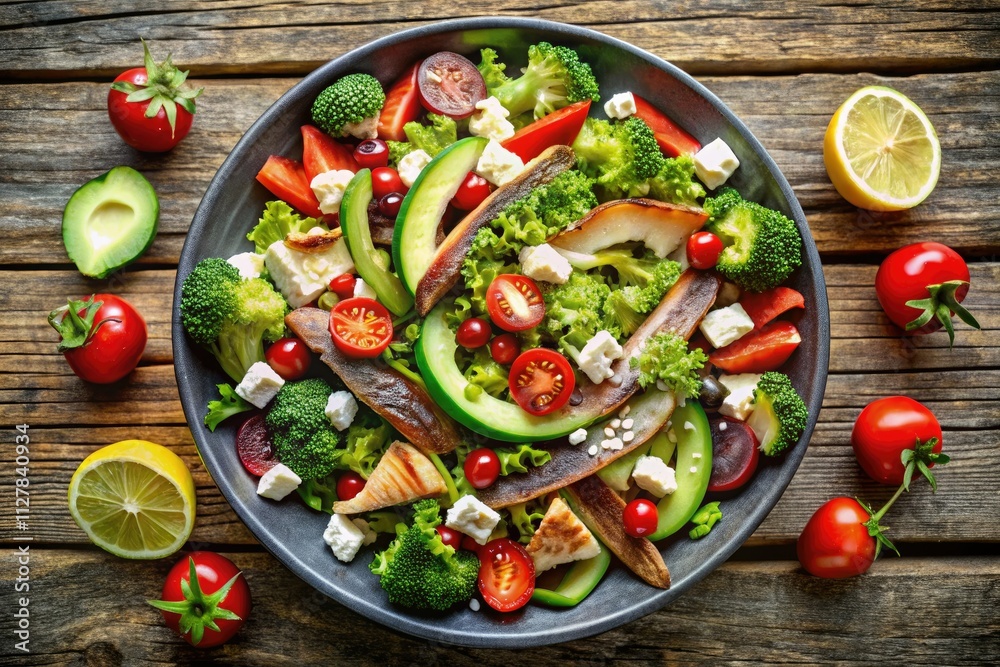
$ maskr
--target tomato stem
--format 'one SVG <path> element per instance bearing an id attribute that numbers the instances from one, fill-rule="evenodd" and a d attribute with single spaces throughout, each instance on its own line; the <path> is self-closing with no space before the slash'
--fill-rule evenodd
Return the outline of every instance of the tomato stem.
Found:
<path id="1" fill-rule="evenodd" d="M 972 314 L 959 303 L 956 293 L 959 288 L 970 286 L 967 281 L 954 280 L 927 286 L 929 298 L 906 301 L 905 305 L 923 311 L 918 317 L 905 326 L 906 331 L 911 331 L 919 329 L 927 324 L 935 317 L 941 323 L 949 334 L 950 346 L 954 345 L 954 328 L 951 319 L 953 312 L 964 322 L 975 329 L 980 330 L 981 326 Z"/>
<path id="2" fill-rule="evenodd" d="M 201 588 L 194 559 L 189 557 L 189 579 L 180 579 L 180 585 L 184 600 L 179 601 L 147 600 L 148 604 L 164 612 L 180 614 L 179 628 L 182 635 L 190 634 L 191 643 L 196 646 L 201 643 L 206 628 L 217 632 L 221 631 L 215 620 L 242 620 L 237 614 L 220 606 L 237 580 L 243 574 L 239 571 L 226 584 L 210 595 L 205 595 Z"/>

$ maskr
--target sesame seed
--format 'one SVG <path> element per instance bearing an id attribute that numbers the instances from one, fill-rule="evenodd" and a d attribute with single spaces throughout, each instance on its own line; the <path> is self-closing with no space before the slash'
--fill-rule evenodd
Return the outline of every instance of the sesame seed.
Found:
<path id="1" fill-rule="evenodd" d="M 623 449 L 623 441 L 619 438 L 616 437 L 610 441 L 610 449 L 615 451 Z"/>
<path id="2" fill-rule="evenodd" d="M 619 417 L 622 418 L 626 417 L 629 413 L 631 409 L 629 405 L 625 405 L 620 411 L 619 413 Z"/>
<path id="3" fill-rule="evenodd" d="M 703 455 L 699 452 L 693 452 L 692 454 L 692 458 L 697 459 L 701 458 L 702 456 Z"/>
<path id="4" fill-rule="evenodd" d="M 677 444 L 677 438 L 675 433 L 673 429 L 672 428 L 667 431 L 667 437 L 669 442 Z"/>
<path id="5" fill-rule="evenodd" d="M 698 470 L 696 466 L 691 466 L 690 468 L 690 472 L 693 473 L 697 473 Z"/>
<path id="6" fill-rule="evenodd" d="M 588 454 L 591 456 L 596 456 L 598 452 L 598 448 L 597 445 L 592 445 L 588 450 Z"/>
<path id="7" fill-rule="evenodd" d="M 615 433 L 614 429 L 610 427 L 606 427 L 604 430 L 605 435 L 609 438 L 611 438 L 615 437 Z"/>
<path id="8" fill-rule="evenodd" d="M 617 419 L 613 419 L 610 423 L 610 427 L 613 429 L 618 429 L 622 424 L 621 420 L 616 418 Z"/>
<path id="9" fill-rule="evenodd" d="M 604 450 L 610 449 L 611 443 L 612 441 L 609 439 L 604 439 L 606 440 L 602 440 L 601 445 L 602 449 L 606 449 Z"/>
<path id="10" fill-rule="evenodd" d="M 480 602 L 474 598 L 469 601 L 469 606 L 472 611 L 477 612 L 480 610 Z"/>
<path id="11" fill-rule="evenodd" d="M 634 420 L 630 418 L 622 421 L 621 424 L 622 428 L 628 430 L 632 428 L 634 424 Z"/>
<path id="12" fill-rule="evenodd" d="M 623 443 L 628 443 L 631 442 L 634 438 L 634 432 L 632 431 L 627 431 L 623 434 L 622 439 Z"/>
<path id="13" fill-rule="evenodd" d="M 725 431 L 728 427 L 727 423 L 725 421 L 721 421 L 719 424 L 719 430 L 721 431 Z"/>
<path id="14" fill-rule="evenodd" d="M 685 421 L 683 426 L 685 430 L 695 430 L 695 426 L 689 421 Z"/>

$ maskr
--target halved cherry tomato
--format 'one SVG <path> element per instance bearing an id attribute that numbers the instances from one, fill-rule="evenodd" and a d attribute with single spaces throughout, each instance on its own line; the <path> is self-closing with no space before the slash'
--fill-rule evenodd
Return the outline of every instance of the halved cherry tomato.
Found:
<path id="1" fill-rule="evenodd" d="M 520 343 L 514 334 L 508 333 L 494 337 L 490 344 L 490 350 L 493 360 L 499 364 L 504 365 L 509 365 L 514 362 L 520 352 Z"/>
<path id="2" fill-rule="evenodd" d="M 371 169 L 387 166 L 389 156 L 387 143 L 379 138 L 363 140 L 354 150 L 353 157 L 360 167 Z"/>
<path id="3" fill-rule="evenodd" d="M 637 95 L 633 94 L 637 111 L 633 114 L 643 120 L 653 131 L 657 142 L 664 153 L 670 157 L 674 157 L 684 154 L 695 154 L 701 149 L 700 143 L 647 101 Z"/>
<path id="4" fill-rule="evenodd" d="M 484 489 L 492 485 L 499 476 L 501 468 L 498 456 L 491 448 L 481 448 L 472 451 L 466 456 L 463 467 L 466 478 L 475 489 Z"/>
<path id="5" fill-rule="evenodd" d="M 470 350 L 479 348 L 489 342 L 492 332 L 488 322 L 480 318 L 469 318 L 462 322 L 459 326 L 456 333 L 456 341 L 463 347 Z"/>
<path id="6" fill-rule="evenodd" d="M 352 154 L 351 148 L 335 140 L 318 128 L 310 125 L 302 125 L 301 131 L 303 142 L 303 151 L 302 162 L 306 177 L 310 184 L 316 175 L 333 170 L 346 170 L 357 172 L 359 167 Z"/>
<path id="7" fill-rule="evenodd" d="M 373 197 L 378 201 L 387 195 L 393 193 L 406 193 L 408 189 L 403 183 L 397 171 L 390 167 L 380 167 L 372 170 L 371 178 L 372 178 Z"/>
<path id="8" fill-rule="evenodd" d="M 273 370 L 286 381 L 293 381 L 301 378 L 308 372 L 311 362 L 311 355 L 304 342 L 296 338 L 281 338 L 268 348 L 265 354 L 266 361 Z"/>
<path id="9" fill-rule="evenodd" d="M 378 136 L 384 140 L 403 141 L 407 140 L 403 129 L 406 123 L 417 119 L 421 112 L 421 107 L 417 82 L 417 73 L 421 62 L 418 62 L 405 72 L 392 86 L 386 94 L 386 100 L 379 117 Z"/>
<path id="10" fill-rule="evenodd" d="M 480 568 L 478 579 L 478 587 L 486 603 L 495 610 L 503 612 L 515 611 L 525 605 L 531 597 L 535 584 L 535 572 L 532 558 L 521 545 L 507 538 L 500 538 L 489 542 L 479 550 Z"/>
<path id="11" fill-rule="evenodd" d="M 336 294 L 339 299 L 343 300 L 348 299 L 353 297 L 356 283 L 356 279 L 353 274 L 346 273 L 338 276 L 332 279 L 329 284 L 329 289 Z"/>
<path id="12" fill-rule="evenodd" d="M 417 75 L 417 84 L 421 102 L 428 111 L 458 119 L 464 118 L 474 113 L 476 104 L 486 98 L 486 88 L 484 80 L 476 65 L 462 55 L 448 51 L 443 51 L 430 56 L 420 65 Z"/>
<path id="13" fill-rule="evenodd" d="M 440 534 L 443 544 L 450 546 L 457 550 L 461 548 L 463 539 L 463 535 L 456 530 L 442 524 L 435 527 L 437 531 Z"/>
<path id="14" fill-rule="evenodd" d="M 760 373 L 776 370 L 788 359 L 801 342 L 801 336 L 793 323 L 785 321 L 774 321 L 760 329 L 752 331 L 729 345 L 715 351 L 708 356 L 710 362 L 728 373 Z"/>
<path id="15" fill-rule="evenodd" d="M 579 133 L 589 112 L 591 100 L 587 99 L 570 105 L 554 112 L 524 127 L 502 143 L 503 147 L 519 156 L 524 162 L 528 162 L 550 146 L 572 144 Z"/>
<path id="16" fill-rule="evenodd" d="M 739 302 L 754 323 L 755 328 L 759 329 L 772 320 L 783 313 L 794 308 L 805 308 L 803 295 L 796 290 L 786 287 L 777 287 L 760 293 L 746 292 L 742 295 Z"/>
<path id="17" fill-rule="evenodd" d="M 362 297 L 353 297 L 338 302 L 331 311 L 329 329 L 335 346 L 344 354 L 353 358 L 373 358 L 382 353 L 388 346 L 392 339 L 393 331 L 391 316 L 386 308 L 373 299 Z"/>
<path id="18" fill-rule="evenodd" d="M 321 218 L 323 214 L 319 207 L 318 201 L 311 189 L 302 163 L 285 157 L 271 155 L 256 176 L 256 180 L 266 187 L 271 193 L 302 213 L 310 217 Z"/>
<path id="19" fill-rule="evenodd" d="M 655 532 L 658 525 L 658 507 L 648 499 L 635 499 L 628 503 L 623 511 L 624 532 L 633 537 L 645 537 Z"/>
<path id="20" fill-rule="evenodd" d="M 491 194 L 492 189 L 490 183 L 484 178 L 473 172 L 469 172 L 451 201 L 452 206 L 463 211 L 469 211 L 473 210 Z"/>
<path id="21" fill-rule="evenodd" d="M 715 267 L 724 248 L 723 242 L 717 235 L 706 231 L 701 231 L 693 234 L 689 237 L 686 246 L 687 259 L 691 266 L 697 269 L 706 270 Z"/>
<path id="22" fill-rule="evenodd" d="M 539 324 L 545 316 L 544 299 L 536 283 L 525 276 L 514 274 L 501 274 L 494 279 L 487 290 L 485 301 L 491 320 L 498 326 L 507 331 L 514 332 L 527 330 Z"/>
<path id="23" fill-rule="evenodd" d="M 513 362 L 509 376 L 509 384 L 511 395 L 521 408 L 533 415 L 544 415 L 554 412 L 567 403 L 575 387 L 575 376 L 568 360 L 558 352 L 544 348 L 534 348 L 523 353 Z"/>
<path id="24" fill-rule="evenodd" d="M 341 501 L 351 500 L 356 496 L 364 489 L 366 482 L 359 474 L 353 471 L 349 471 L 344 473 L 337 479 L 336 490 L 337 499 Z"/>

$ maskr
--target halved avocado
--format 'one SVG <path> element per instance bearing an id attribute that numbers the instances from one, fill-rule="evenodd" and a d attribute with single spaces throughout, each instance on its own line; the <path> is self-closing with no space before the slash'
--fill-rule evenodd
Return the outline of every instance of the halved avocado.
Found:
<path id="1" fill-rule="evenodd" d="M 81 186 L 70 198 L 64 210 L 62 228 L 63 239 L 68 255 L 83 275 L 94 278 L 103 278 L 134 261 L 144 253 L 152 243 L 157 231 L 159 208 L 158 198 L 152 186 L 144 176 L 130 167 L 120 165 Z"/>

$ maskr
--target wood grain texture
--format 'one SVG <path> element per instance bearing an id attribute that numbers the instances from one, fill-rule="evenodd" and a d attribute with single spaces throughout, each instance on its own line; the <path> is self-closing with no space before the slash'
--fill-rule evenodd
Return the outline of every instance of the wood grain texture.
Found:
<path id="1" fill-rule="evenodd" d="M 670 606 L 613 631 L 585 640 L 530 650 L 532 665 L 685 664 L 759 664 L 763 662 L 806 664 L 829 661 L 847 665 L 876 664 L 987 664 L 1000 658 L 1000 622 L 995 611 L 1000 603 L 1000 557 L 880 560 L 865 577 L 838 581 L 810 578 L 793 562 L 731 562 L 723 565 Z M 127 562 L 93 550 L 32 550 L 31 588 L 32 655 L 0 655 L 0 664 L 32 666 L 93 665 L 103 667 L 138 664 L 207 664 L 277 667 L 310 664 L 394 665 L 407 664 L 505 666 L 525 653 L 451 647 L 406 637 L 361 617 L 318 594 L 264 553 L 226 553 L 244 571 L 254 596 L 254 610 L 244 629 L 225 647 L 195 650 L 174 637 L 144 600 L 157 596 L 171 561 Z M 10 590 L 13 555 L 3 554 L 0 584 Z M 10 637 L 14 619 L 8 613 L 0 617 L 0 632 Z M 922 583 L 914 583 L 913 572 L 920 572 Z"/>
<path id="2" fill-rule="evenodd" d="M 512 0 L 488 9 L 490 15 L 535 17 L 584 25 L 642 47 L 695 73 L 733 74 L 750 72 L 851 71 L 912 71 L 916 69 L 989 68 L 1000 62 L 999 17 L 973 1 L 904 3 L 881 1 L 827 2 L 808 7 L 790 0 L 766 0 L 750 3 L 732 0 L 703 4 L 679 4 L 665 0 L 556 0 L 541 7 L 529 0 Z M 0 5 L 0 28 L 4 28 L 0 60 L 0 77 L 33 78 L 114 75 L 138 62 L 137 35 L 172 51 L 176 61 L 200 75 L 243 73 L 304 74 L 324 62 L 376 38 L 430 22 L 481 14 L 479 6 L 443 2 L 366 2 L 362 0 L 251 4 L 234 0 L 204 4 L 188 0 L 142 9 L 127 0 L 54 1 Z"/>

